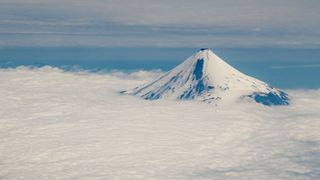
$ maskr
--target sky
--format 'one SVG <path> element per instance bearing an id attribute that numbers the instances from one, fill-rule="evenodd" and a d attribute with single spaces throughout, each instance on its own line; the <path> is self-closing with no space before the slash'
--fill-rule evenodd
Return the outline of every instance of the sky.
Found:
<path id="1" fill-rule="evenodd" d="M 188 0 L 120 0 L 93 0 L 89 1 L 79 0 L 0 0 L 0 47 L 15 46 L 82 46 L 117 47 L 218 47 L 287 47 L 319 48 L 320 39 L 319 33 L 320 29 L 320 1 L 316 0 L 303 1 L 299 0 L 241 0 L 226 0 L 222 1 L 212 0 L 202 0 L 198 1 Z"/>
<path id="2" fill-rule="evenodd" d="M 320 0 L 303 1 L 299 0 L 225 0 L 221 1 L 213 0 L 203 0 L 199 1 L 187 0 L 93 0 L 89 1 L 81 0 L 0 0 L 0 67 L 37 66 L 49 65 L 66 69 L 72 67 L 78 67 L 82 69 L 102 69 L 106 70 L 119 69 L 126 71 L 158 69 L 166 71 L 174 67 L 193 54 L 198 48 L 208 47 L 233 66 L 246 73 L 280 88 L 320 88 L 320 25 Z"/>

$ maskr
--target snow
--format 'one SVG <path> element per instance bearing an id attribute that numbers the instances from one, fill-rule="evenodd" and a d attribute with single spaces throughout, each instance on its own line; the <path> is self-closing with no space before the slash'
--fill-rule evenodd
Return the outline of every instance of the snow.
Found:
<path id="1" fill-rule="evenodd" d="M 132 90 L 124 91 L 125 94 L 140 96 L 141 97 L 148 100 L 163 99 L 188 100 L 194 99 L 217 105 L 223 103 L 232 103 L 240 100 L 247 99 L 254 100 L 259 103 L 266 105 L 289 105 L 289 100 L 287 94 L 275 88 L 270 87 L 265 83 L 252 77 L 245 75 L 228 64 L 211 51 L 210 49 L 205 48 L 198 51 L 178 66 L 160 77 L 145 84 L 137 87 Z"/>
<path id="2" fill-rule="evenodd" d="M 127 74 L 119 72 L 109 73 L 67 72 L 52 67 L 36 68 L 31 69 L 22 67 L 15 69 L 0 69 L 0 179 L 320 179 L 320 90 L 289 90 L 292 100 L 291 106 L 271 107 L 241 102 L 215 107 L 195 101 L 148 101 L 132 96 L 121 95 L 117 93 L 124 88 L 129 88 L 152 80 L 159 72 L 142 72 Z"/>

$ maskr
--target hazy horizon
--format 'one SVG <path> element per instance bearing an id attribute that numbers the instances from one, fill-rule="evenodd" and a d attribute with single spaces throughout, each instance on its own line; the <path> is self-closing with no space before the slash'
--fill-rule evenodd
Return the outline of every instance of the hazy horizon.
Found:
<path id="1" fill-rule="evenodd" d="M 5 68 L 23 66 L 28 66 L 41 67 L 47 65 L 60 68 L 66 70 L 85 70 L 94 72 L 99 71 L 109 71 L 116 70 L 126 72 L 130 72 L 140 70 L 160 70 L 164 72 L 170 70 L 196 52 L 197 48 L 141 48 L 123 47 L 121 48 L 89 47 L 8 47 L 6 48 L 0 48 L 0 67 Z M 320 55 L 320 49 L 312 48 L 211 48 L 215 53 L 231 65 L 243 72 L 262 80 L 273 86 L 286 89 L 315 89 L 320 88 L 320 65 L 319 59 Z"/>

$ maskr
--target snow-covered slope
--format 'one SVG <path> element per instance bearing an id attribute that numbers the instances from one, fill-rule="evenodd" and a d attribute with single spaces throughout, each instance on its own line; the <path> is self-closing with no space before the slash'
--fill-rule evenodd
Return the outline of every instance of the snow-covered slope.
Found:
<path id="1" fill-rule="evenodd" d="M 289 105 L 289 99 L 287 94 L 280 90 L 269 86 L 265 83 L 252 77 L 245 75 L 228 64 L 216 55 L 209 49 L 200 49 L 197 52 L 175 68 L 156 79 L 146 84 L 128 91 L 122 93 L 139 96 L 148 100 L 153 100 L 162 98 L 184 100 L 197 100 L 216 104 L 242 100 L 253 101 L 266 105 Z"/>

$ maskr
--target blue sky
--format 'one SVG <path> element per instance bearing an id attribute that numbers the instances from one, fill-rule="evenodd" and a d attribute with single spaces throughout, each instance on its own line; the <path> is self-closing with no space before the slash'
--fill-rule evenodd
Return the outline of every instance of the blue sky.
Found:
<path id="1" fill-rule="evenodd" d="M 167 70 L 173 67 L 195 52 L 197 48 L 209 47 L 226 61 L 248 74 L 263 80 L 273 85 L 285 88 L 320 88 L 320 43 L 320 0 L 303 1 L 299 0 L 203 0 L 199 1 L 189 0 L 90 0 L 0 0 L 0 67 L 7 67 L 23 65 L 50 65 L 62 67 L 77 66 L 92 69 L 120 69 L 125 70 L 148 69 L 158 69 Z"/>

